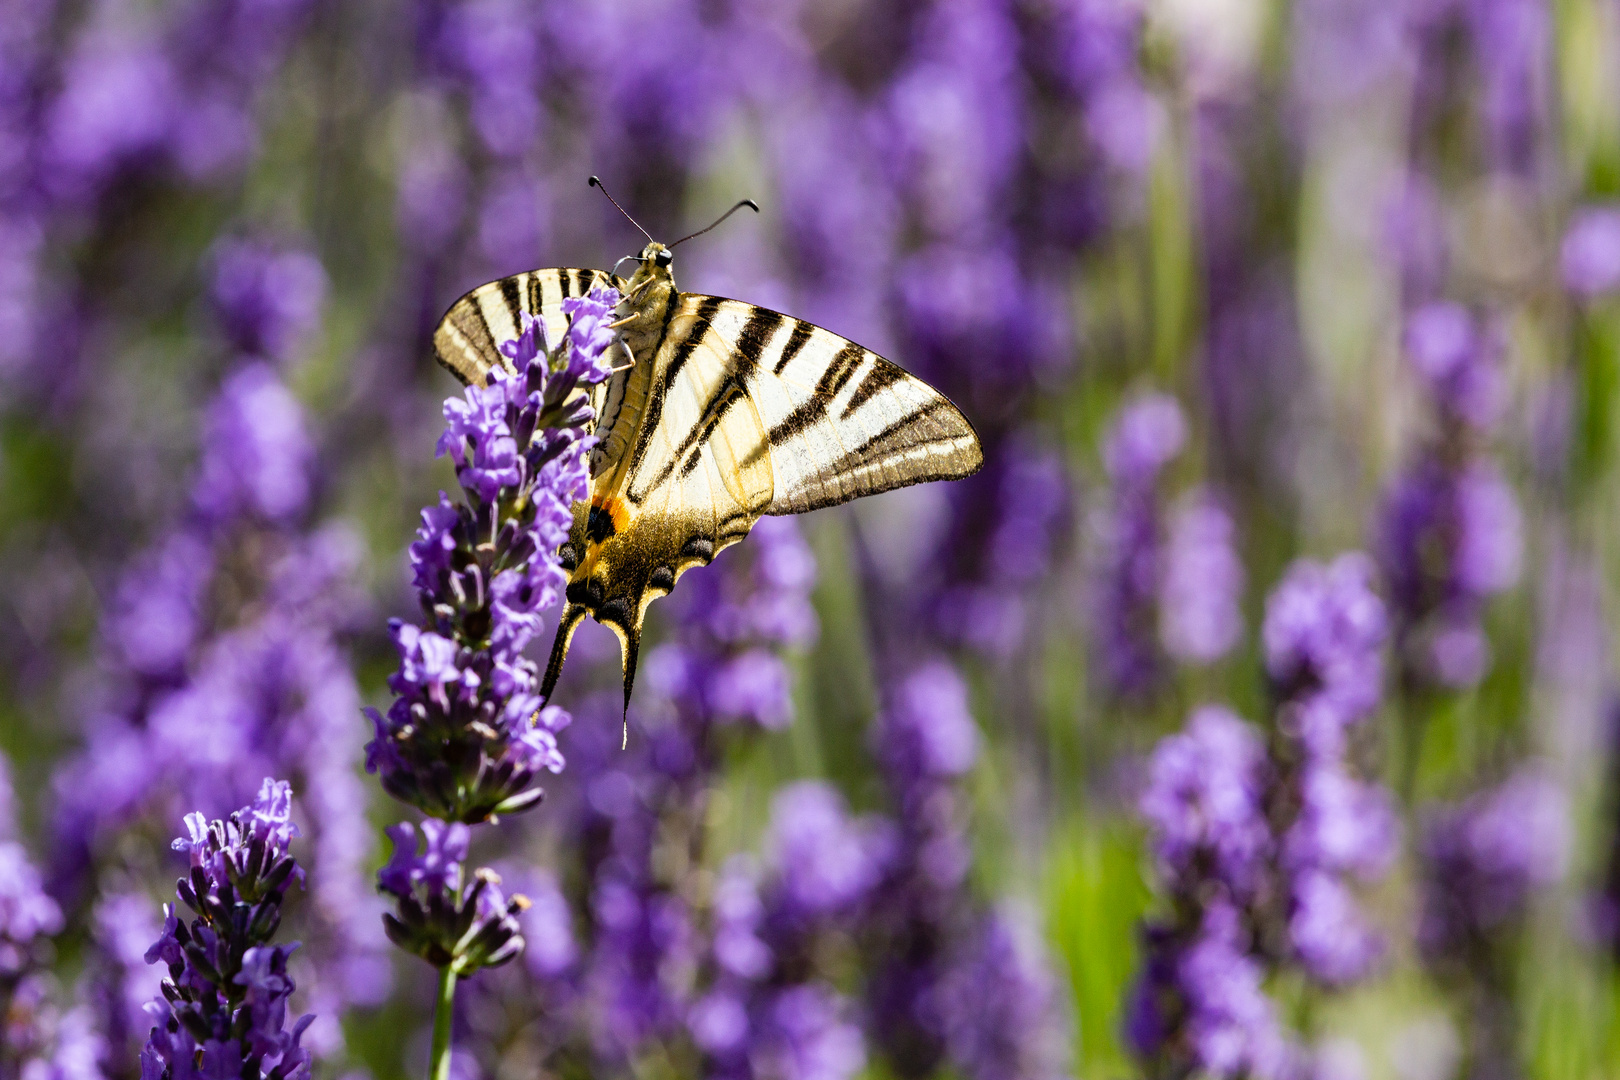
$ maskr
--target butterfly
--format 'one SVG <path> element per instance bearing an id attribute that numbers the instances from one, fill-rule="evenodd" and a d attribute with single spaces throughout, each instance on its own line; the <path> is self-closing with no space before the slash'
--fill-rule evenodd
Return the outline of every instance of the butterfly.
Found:
<path id="1" fill-rule="evenodd" d="M 983 466 L 982 448 L 972 425 L 945 396 L 881 356 L 822 327 L 750 303 L 677 290 L 672 273 L 673 250 L 649 238 L 630 279 L 595 269 L 546 268 L 479 285 L 454 303 L 435 330 L 433 345 L 439 361 L 464 382 L 481 385 L 496 365 L 509 366 L 498 345 L 519 336 L 525 314 L 543 319 L 548 340 L 558 341 L 567 328 L 561 302 L 603 286 L 618 289 L 616 372 L 589 390 L 597 418 L 590 498 L 576 504 L 574 526 L 558 557 L 569 578 L 564 609 L 540 692 L 549 701 L 577 627 L 589 614 L 614 631 L 621 641 L 625 709 L 630 701 L 646 609 L 653 600 L 672 591 L 680 576 L 746 536 L 759 516 L 801 513 L 913 484 L 966 477 Z"/>

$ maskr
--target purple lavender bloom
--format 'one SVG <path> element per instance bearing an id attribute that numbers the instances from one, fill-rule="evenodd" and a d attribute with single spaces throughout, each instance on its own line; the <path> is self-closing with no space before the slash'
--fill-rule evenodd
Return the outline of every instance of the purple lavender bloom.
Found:
<path id="1" fill-rule="evenodd" d="M 162 932 L 148 896 L 123 892 L 99 899 L 92 913 L 94 952 L 89 996 L 94 1007 L 96 1032 L 104 1047 L 106 1060 L 135 1060 L 151 1024 L 144 1006 L 161 993 L 162 971 L 146 964 L 145 956 L 151 944 Z"/>
<path id="2" fill-rule="evenodd" d="M 1204 865 L 1235 900 L 1250 897 L 1272 848 L 1272 839 L 1261 802 L 1269 779 L 1264 747 L 1257 733 L 1230 711 L 1218 706 L 1202 706 L 1189 719 L 1186 732 L 1163 739 L 1150 758 L 1148 782 L 1139 802 L 1139 810 L 1154 831 L 1154 851 L 1173 888 L 1191 888 Z"/>
<path id="3" fill-rule="evenodd" d="M 1341 747 L 1345 727 L 1365 717 L 1376 705 L 1382 690 L 1381 646 L 1388 630 L 1385 607 L 1371 588 L 1373 564 L 1361 553 L 1347 553 L 1327 565 L 1306 559 L 1296 562 L 1268 597 L 1261 643 L 1267 669 L 1280 699 L 1293 703 L 1299 712 L 1295 722 L 1304 742 L 1325 752 Z"/>
<path id="4" fill-rule="evenodd" d="M 716 1075 L 744 1077 L 799 1076 L 846 1080 L 865 1064 L 864 1043 L 843 999 L 819 977 L 813 960 L 821 934 L 831 929 L 847 930 L 879 879 L 888 848 L 883 830 L 848 819 L 841 799 L 826 785 L 806 781 L 783 790 L 774 801 L 769 832 L 774 870 L 762 887 L 750 860 L 739 855 L 726 862 L 715 890 L 709 964 L 715 972 L 711 986 L 687 1009 L 686 1028 Z"/>
<path id="5" fill-rule="evenodd" d="M 1497 170 L 1530 177 L 1536 173 L 1545 128 L 1549 125 L 1554 85 L 1552 74 L 1552 29 L 1550 13 L 1534 0 L 1473 0 L 1462 6 L 1471 28 L 1480 74 L 1480 115 L 1493 167 Z"/>
<path id="6" fill-rule="evenodd" d="M 1496 421 L 1504 405 L 1505 387 L 1497 356 L 1499 345 L 1476 325 L 1468 310 L 1452 302 L 1437 302 L 1423 306 L 1409 315 L 1403 343 L 1414 369 L 1446 419 L 1452 418 L 1484 431 Z"/>
<path id="7" fill-rule="evenodd" d="M 326 275 L 319 261 L 309 252 L 294 250 L 278 251 L 261 242 L 249 240 L 227 240 L 216 246 L 210 290 L 218 315 L 235 348 L 246 355 L 285 361 L 292 353 L 294 346 L 318 324 L 327 286 Z"/>
<path id="8" fill-rule="evenodd" d="M 792 986 L 774 993 L 757 1012 L 749 1058 L 757 1076 L 797 1077 L 801 1080 L 847 1080 L 860 1074 L 866 1064 L 865 1048 L 859 1027 L 851 1020 L 847 1003 L 828 985 L 811 983 Z"/>
<path id="9" fill-rule="evenodd" d="M 1298 874 L 1292 885 L 1292 910 L 1288 927 L 1291 942 L 1307 971 L 1326 985 L 1345 985 L 1364 977 L 1383 955 L 1385 947 L 1382 937 L 1368 927 L 1354 897 L 1341 878 L 1328 871 L 1312 869 Z"/>
<path id="10" fill-rule="evenodd" d="M 518 338 L 500 347 L 514 367 L 444 403 L 447 425 L 437 450 L 453 458 L 467 501 L 453 504 L 442 492 L 437 505 L 426 508 L 409 556 L 426 626 L 393 620 L 389 627 L 402 663 L 388 683 L 397 697 L 386 715 L 367 709 L 376 734 L 367 751 L 367 767 L 393 796 L 446 820 L 476 822 L 533 807 L 543 795 L 533 782 L 542 771 L 560 772 L 565 763 L 555 739 L 571 718 L 555 706 L 542 707 L 535 664 L 522 655 L 566 583 L 556 552 L 572 524 L 572 504 L 588 491 L 589 410 L 578 387 L 605 377 L 612 338 L 602 323 L 618 298 L 610 289 L 565 304 L 572 321 L 566 339 L 549 351 L 539 321 L 527 319 Z"/>
<path id="11" fill-rule="evenodd" d="M 1124 406 L 1113 421 L 1102 452 L 1111 485 L 1109 507 L 1093 519 L 1095 565 L 1092 570 L 1092 632 L 1104 684 L 1116 695 L 1132 696 L 1150 692 L 1162 669 L 1157 645 L 1155 604 L 1163 577 L 1158 479 L 1161 469 L 1179 452 L 1186 438 L 1186 423 L 1179 406 L 1168 396 L 1151 393 Z"/>
<path id="12" fill-rule="evenodd" d="M 392 860 L 378 873 L 379 889 L 395 898 L 397 915 L 385 912 L 383 919 L 388 936 L 396 945 L 460 976 L 506 963 L 524 951 L 524 942 L 518 917 L 530 904 L 523 895 L 504 896 L 499 875 L 485 867 L 474 872 L 468 884 L 465 869 L 470 833 L 468 825 L 428 819 L 422 823 L 423 849 L 418 853 L 415 827 L 403 822 L 386 830 L 396 846 Z"/>
<path id="13" fill-rule="evenodd" d="M 287 959 L 298 946 L 269 944 L 281 918 L 281 903 L 288 882 L 304 877 L 286 846 L 299 833 L 291 821 L 291 785 L 266 778 L 256 801 L 226 819 L 208 822 L 197 812 L 186 816 L 187 835 L 175 840 L 174 849 L 190 853 L 191 873 L 177 883 L 178 896 L 197 917 L 188 923 L 166 904 L 164 934 L 147 950 L 147 963 L 164 962 L 170 975 L 147 1010 L 154 1023 L 141 1058 L 143 1080 L 192 1080 L 225 1075 L 291 1080 L 309 1077 L 311 1056 L 299 1041 L 314 1017 L 308 1014 L 286 1029 L 286 1001 L 296 987 L 287 973 Z"/>
<path id="14" fill-rule="evenodd" d="M 917 667 L 891 690 L 889 703 L 872 727 L 873 753 L 882 768 L 896 812 L 889 869 L 870 903 L 867 931 L 883 959 L 869 977 L 867 992 L 873 1034 L 883 1047 L 893 1068 L 904 1077 L 930 1076 L 948 1056 L 948 1019 L 943 1012 L 943 988 L 953 968 L 953 944 L 967 934 L 974 920 L 964 888 L 970 858 L 954 785 L 977 761 L 981 736 L 968 707 L 966 686 L 953 667 L 941 660 Z"/>
<path id="15" fill-rule="evenodd" d="M 1187 1032 L 1198 1064 L 1213 1076 L 1284 1080 L 1294 1074 L 1297 1053 L 1280 1029 L 1273 1005 L 1262 989 L 1263 969 L 1244 946 L 1240 918 L 1234 909 L 1217 903 L 1206 912 L 1200 935 L 1180 959 L 1178 975 L 1189 1005 Z"/>
<path id="16" fill-rule="evenodd" d="M 23 974 L 33 960 L 37 947 L 63 927 L 61 908 L 44 892 L 42 880 L 21 844 L 11 840 L 0 839 L 0 985 L 5 985 Z"/>
<path id="17" fill-rule="evenodd" d="M 1028 445 L 1022 439 L 1002 450 L 993 508 L 984 505 L 984 485 L 952 485 L 947 494 L 956 523 L 956 534 L 939 545 L 936 559 L 947 581 L 962 578 L 961 550 L 983 543 L 982 570 L 968 578 L 943 587 L 933 606 L 933 623 L 942 640 L 967 646 L 996 661 L 1007 661 L 1027 642 L 1032 589 L 1051 575 L 1054 553 L 1069 521 L 1069 484 L 1060 456 Z"/>
<path id="18" fill-rule="evenodd" d="M 179 674 L 201 628 L 203 597 L 212 572 L 213 554 L 205 540 L 189 530 L 178 530 L 137 560 L 118 584 L 102 634 L 109 651 L 139 676 L 171 678 Z"/>
<path id="19" fill-rule="evenodd" d="M 647 657 L 648 680 L 664 695 L 673 700 L 684 721 L 693 731 L 713 725 L 743 725 L 777 731 L 791 722 L 793 715 L 788 668 L 775 649 L 803 645 L 814 639 L 818 624 L 808 596 L 815 580 L 815 561 L 796 524 L 786 518 L 765 518 L 757 523 L 747 544 L 727 550 L 717 562 L 724 570 L 696 576 L 678 606 L 682 632 L 678 643 L 659 647 Z"/>
<path id="20" fill-rule="evenodd" d="M 525 943 L 524 954 L 525 966 L 535 979 L 544 983 L 554 983 L 572 972 L 580 961 L 582 951 L 574 933 L 572 913 L 567 899 L 553 876 L 544 870 L 528 869 L 518 883 L 522 894 L 529 898 L 529 907 L 517 916 Z"/>
<path id="21" fill-rule="evenodd" d="M 314 453 L 301 406 L 267 363 L 255 362 L 228 378 L 209 412 L 205 428 L 202 469 L 193 491 L 197 507 L 206 519 L 214 522 L 250 513 L 273 523 L 289 520 L 304 510 L 310 496 L 310 471 Z"/>
<path id="22" fill-rule="evenodd" d="M 1298 1051 L 1281 1029 L 1274 1006 L 1263 990 L 1264 966 L 1255 956 L 1240 913 L 1224 901 L 1215 901 L 1189 929 L 1150 924 L 1144 930 L 1145 965 L 1128 1002 L 1125 1037 L 1133 1052 L 1158 1074 L 1177 1075 L 1194 1070 L 1225 1078 L 1249 1077 L 1288 1080 L 1298 1074 Z"/>
<path id="23" fill-rule="evenodd" d="M 772 896 L 774 905 L 805 918 L 824 918 L 848 911 L 864 899 L 878 883 L 889 855 L 892 839 L 885 831 L 849 820 L 841 797 L 825 783 L 805 781 L 784 787 L 773 799 L 768 844 L 777 871 L 778 893 Z"/>
<path id="24" fill-rule="evenodd" d="M 1588 300 L 1620 290 L 1620 208 L 1605 205 L 1583 207 L 1573 217 L 1564 236 L 1560 254 L 1560 267 L 1565 287 L 1578 298 Z"/>
<path id="25" fill-rule="evenodd" d="M 1009 912 L 995 912 L 984 919 L 975 940 L 945 986 L 952 1060 L 964 1075 L 975 1080 L 1051 1080 L 1073 1074 L 1068 1062 L 1070 1034 L 1063 1023 L 1066 1002 L 1027 921 Z"/>
<path id="26" fill-rule="evenodd" d="M 1325 565 L 1305 560 L 1295 563 L 1268 599 L 1262 635 L 1267 665 L 1279 700 L 1279 724 L 1288 762 L 1279 779 L 1296 811 L 1281 837 L 1281 869 L 1289 899 L 1289 939 L 1298 958 L 1309 974 L 1328 985 L 1342 985 L 1364 976 L 1382 954 L 1382 940 L 1363 923 L 1343 878 L 1350 873 L 1368 881 L 1384 873 L 1395 857 L 1399 831 L 1390 797 L 1383 789 L 1350 776 L 1344 760 L 1349 730 L 1376 707 L 1382 688 L 1381 648 L 1388 625 L 1383 605 L 1369 587 L 1370 562 L 1357 552 Z"/>
<path id="27" fill-rule="evenodd" d="M 1235 525 L 1223 504 L 1210 492 L 1201 488 L 1184 496 L 1172 515 L 1164 557 L 1164 569 L 1158 597 L 1160 641 L 1168 655 L 1185 662 L 1208 663 L 1226 654 L 1239 643 L 1243 632 L 1241 602 L 1245 581 L 1243 565 L 1235 546 Z"/>
<path id="28" fill-rule="evenodd" d="M 1566 870 L 1570 845 L 1567 800 L 1558 785 L 1545 775 L 1527 767 L 1498 786 L 1456 804 L 1433 809 L 1425 823 L 1419 849 L 1424 869 L 1423 906 L 1417 938 L 1425 959 L 1438 966 L 1466 962 L 1498 932 L 1524 915 L 1533 890 L 1557 882 Z"/>
<path id="29" fill-rule="evenodd" d="M 1477 442 L 1501 414 L 1504 392 L 1494 345 L 1460 306 L 1441 303 L 1422 308 L 1409 318 L 1406 350 L 1434 400 L 1441 423 L 1437 439 L 1421 448 L 1387 492 L 1378 526 L 1380 564 L 1389 586 L 1396 622 L 1397 653 L 1405 674 L 1444 686 L 1464 687 L 1478 683 L 1489 666 L 1489 650 L 1479 621 L 1487 599 L 1517 583 L 1522 556 L 1522 524 L 1514 493 L 1494 462 L 1477 451 Z"/>
<path id="30" fill-rule="evenodd" d="M 894 693 L 892 706 L 884 712 L 876 729 L 876 751 L 880 760 L 903 787 L 957 778 L 971 769 L 978 756 L 981 735 L 968 707 L 967 689 L 959 674 L 944 661 L 935 661 L 921 667 L 903 681 Z"/>

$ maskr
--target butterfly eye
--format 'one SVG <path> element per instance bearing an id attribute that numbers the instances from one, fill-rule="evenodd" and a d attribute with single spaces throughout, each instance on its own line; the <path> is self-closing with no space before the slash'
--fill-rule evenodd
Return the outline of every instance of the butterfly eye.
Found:
<path id="1" fill-rule="evenodd" d="M 673 260 L 673 252 L 666 248 L 660 250 L 655 254 L 654 261 L 660 267 L 667 267 L 671 265 Z"/>

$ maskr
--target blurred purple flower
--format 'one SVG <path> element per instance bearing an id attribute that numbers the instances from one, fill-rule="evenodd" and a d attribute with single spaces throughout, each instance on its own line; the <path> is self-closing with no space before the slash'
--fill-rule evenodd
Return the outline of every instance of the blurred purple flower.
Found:
<path id="1" fill-rule="evenodd" d="M 1387 492 L 1378 525 L 1378 555 L 1392 598 L 1398 658 L 1405 674 L 1446 686 L 1463 687 L 1478 683 L 1489 666 L 1489 650 L 1479 621 L 1489 596 L 1512 587 L 1519 578 L 1523 539 L 1520 512 L 1513 491 L 1495 463 L 1476 447 L 1501 413 L 1505 394 L 1494 346 L 1464 308 L 1439 302 L 1417 310 L 1409 319 L 1406 340 L 1408 354 L 1431 394 L 1441 421 L 1439 435 L 1418 450 Z"/>
<path id="2" fill-rule="evenodd" d="M 1565 287 L 1578 298 L 1589 300 L 1620 289 L 1620 207 L 1602 205 L 1583 207 L 1575 213 L 1564 235 L 1561 248 L 1560 267 Z"/>
<path id="3" fill-rule="evenodd" d="M 1050 1080 L 1071 1075 L 1064 997 L 1030 926 L 1012 912 L 996 912 L 983 919 L 976 935 L 943 988 L 953 1064 L 972 1080 Z"/>
<path id="4" fill-rule="evenodd" d="M 788 669 L 775 649 L 808 644 L 817 632 L 816 616 L 808 598 L 815 579 L 815 561 L 796 524 L 786 518 L 763 518 L 756 524 L 746 545 L 727 550 L 716 563 L 725 569 L 693 577 L 677 608 L 681 627 L 680 641 L 655 648 L 647 660 L 648 679 L 660 693 L 673 699 L 685 724 L 694 731 L 712 725 L 745 724 L 775 731 L 788 725 L 793 715 Z"/>
<path id="5" fill-rule="evenodd" d="M 12 840 L 0 840 L 0 982 L 8 982 L 22 974 L 28 966 L 38 945 L 63 928 L 61 908 L 44 892 L 42 880 L 21 844 Z"/>
<path id="6" fill-rule="evenodd" d="M 326 273 L 315 255 L 302 250 L 277 250 L 262 242 L 231 238 L 216 245 L 210 289 L 216 311 L 235 349 L 246 355 L 285 361 L 291 356 L 294 346 L 318 324 L 327 287 Z"/>
<path id="7" fill-rule="evenodd" d="M 1264 967 L 1254 955 L 1238 911 L 1225 902 L 1216 899 L 1191 927 L 1179 928 L 1148 923 L 1143 932 L 1143 969 L 1127 1003 L 1124 1038 L 1135 1055 L 1152 1067 L 1176 1073 L 1197 1070 L 1222 1078 L 1254 1077 L 1258 1080 L 1289 1080 L 1297 1074 L 1298 1051 L 1282 1030 L 1273 1004 L 1263 991 Z"/>
<path id="8" fill-rule="evenodd" d="M 1452 302 L 1436 302 L 1421 307 L 1409 314 L 1403 342 L 1410 362 L 1443 415 L 1484 431 L 1497 420 L 1505 403 L 1505 386 L 1498 359 L 1499 346 L 1475 321 L 1466 309 Z"/>
<path id="9" fill-rule="evenodd" d="M 1539 151 L 1550 123 L 1555 90 L 1552 72 L 1553 28 L 1549 12 L 1534 0 L 1471 0 L 1462 6 L 1471 28 L 1480 76 L 1478 107 L 1492 166 L 1500 171 L 1523 176 L 1534 176 L 1541 163 Z"/>
<path id="10" fill-rule="evenodd" d="M 1433 808 L 1425 821 L 1419 847 L 1423 868 L 1423 904 L 1417 940 L 1424 958 L 1433 964 L 1468 963 L 1504 925 L 1523 917 L 1533 890 L 1559 881 L 1567 867 L 1571 841 L 1566 795 L 1550 777 L 1526 767 L 1493 789 L 1483 791 L 1457 804 Z"/>
<path id="11" fill-rule="evenodd" d="M 933 661 L 917 669 L 900 684 L 893 696 L 893 703 L 881 716 L 876 727 L 876 753 L 902 794 L 908 789 L 958 777 L 970 770 L 978 757 L 980 732 L 969 710 L 966 685 L 954 668 L 942 661 Z"/>
<path id="12" fill-rule="evenodd" d="M 1327 749 L 1340 747 L 1344 729 L 1373 710 L 1382 692 L 1382 647 L 1388 623 L 1385 607 L 1372 588 L 1373 564 L 1364 554 L 1347 553 L 1326 564 L 1308 560 L 1297 560 L 1267 598 L 1261 637 L 1266 668 L 1281 698 L 1297 708 L 1299 732 L 1308 746 Z"/>
<path id="13" fill-rule="evenodd" d="M 1268 669 L 1279 697 L 1278 724 L 1285 748 L 1280 776 L 1287 802 L 1297 808 L 1281 836 L 1281 869 L 1289 899 L 1289 939 L 1298 958 L 1311 976 L 1330 985 L 1342 985 L 1364 976 L 1382 955 L 1382 941 L 1364 923 L 1342 878 L 1348 873 L 1370 880 L 1385 872 L 1395 857 L 1399 834 L 1391 797 L 1381 787 L 1353 778 L 1344 762 L 1350 729 L 1375 709 L 1382 692 L 1381 650 L 1387 625 L 1383 604 L 1370 589 L 1371 563 L 1357 552 L 1325 565 L 1304 560 L 1295 563 L 1268 599 L 1262 635 Z"/>
<path id="14" fill-rule="evenodd" d="M 1239 643 L 1243 632 L 1241 603 L 1245 580 L 1243 563 L 1235 547 L 1235 525 L 1220 499 L 1204 488 L 1184 495 L 1171 516 L 1158 601 L 1160 641 L 1168 655 L 1183 662 L 1208 663 L 1228 653 Z"/>
<path id="15" fill-rule="evenodd" d="M 314 453 L 301 406 L 267 363 L 257 362 L 243 367 L 226 381 L 208 413 L 205 428 L 201 473 L 193 489 L 196 506 L 207 520 L 214 522 L 251 513 L 273 522 L 290 520 L 304 510 L 310 498 L 311 469 Z"/>
<path id="16" fill-rule="evenodd" d="M 1139 811 L 1153 829 L 1155 854 L 1173 888 L 1196 891 L 1201 873 L 1218 883 L 1239 903 L 1251 896 L 1273 844 L 1262 802 L 1270 778 L 1264 747 L 1257 733 L 1230 711 L 1218 706 L 1202 706 L 1189 717 L 1186 732 L 1162 739 L 1150 759 L 1147 783 L 1139 802 Z"/>
<path id="17" fill-rule="evenodd" d="M 1161 676 L 1162 666 L 1155 626 L 1159 618 L 1155 608 L 1163 580 L 1162 523 L 1158 484 L 1160 471 L 1180 450 L 1187 437 L 1186 422 L 1174 398 L 1151 393 L 1129 402 L 1118 411 L 1105 438 L 1102 455 L 1111 483 L 1108 506 L 1092 516 L 1093 558 L 1090 605 L 1093 641 L 1104 686 L 1116 696 L 1138 696 L 1150 692 Z"/>
<path id="18" fill-rule="evenodd" d="M 875 888 L 885 867 L 890 839 L 887 833 L 849 820 L 842 800 L 833 789 L 818 781 L 804 781 L 784 787 L 773 797 L 770 828 L 767 845 L 777 870 L 779 894 L 773 895 L 773 904 L 804 918 L 819 918 L 849 911 Z"/>

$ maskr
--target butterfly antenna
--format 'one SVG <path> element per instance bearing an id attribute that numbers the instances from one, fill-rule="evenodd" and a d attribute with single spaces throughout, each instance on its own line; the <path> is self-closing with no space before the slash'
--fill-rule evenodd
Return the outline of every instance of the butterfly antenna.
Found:
<path id="1" fill-rule="evenodd" d="M 646 236 L 650 243 L 656 242 L 646 230 L 617 203 L 597 176 L 591 175 L 588 181 L 589 186 L 600 189 L 609 200 L 629 222 Z"/>
<path id="2" fill-rule="evenodd" d="M 744 207 L 748 207 L 756 213 L 760 212 L 759 206 L 751 199 L 745 199 L 739 201 L 709 226 L 682 238 L 669 245 L 670 250 L 686 241 L 702 235 L 717 227 L 733 214 Z"/>

